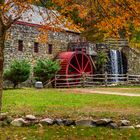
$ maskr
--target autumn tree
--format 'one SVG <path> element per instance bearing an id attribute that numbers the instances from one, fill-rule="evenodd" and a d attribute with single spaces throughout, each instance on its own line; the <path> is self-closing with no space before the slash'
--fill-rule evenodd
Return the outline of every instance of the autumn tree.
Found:
<path id="1" fill-rule="evenodd" d="M 100 30 L 104 30 L 106 32 L 106 36 L 108 37 L 113 36 L 117 37 L 126 38 L 130 39 L 130 38 L 132 35 L 132 31 L 135 29 L 139 28 L 140 24 L 139 25 L 140 18 L 139 20 L 140 9 L 139 11 L 140 6 L 140 2 L 137 0 L 112 0 L 114 1 L 108 0 L 103 0 L 105 1 L 100 0 L 96 0 L 96 6 L 93 2 L 93 4 L 91 4 L 93 9 L 91 10 L 95 13 L 94 11 L 98 11 L 97 12 L 95 15 L 96 20 L 97 18 L 100 19 L 97 23 L 96 25 Z"/>
<path id="2" fill-rule="evenodd" d="M 73 0 L 66 2 L 67 0 L 63 0 L 61 1 L 65 1 L 65 2 L 61 7 L 61 12 L 69 16 L 74 17 L 74 21 L 76 21 L 78 25 L 79 24 L 85 28 L 84 33 L 87 34 L 89 33 L 89 38 L 91 38 L 92 34 L 92 33 L 97 35 L 92 36 L 94 37 L 99 36 L 105 38 L 109 37 L 124 38 L 132 39 L 133 36 L 136 31 L 140 30 L 140 16 L 139 18 L 140 10 L 140 1 L 138 0 L 85 0 Z M 54 0 L 56 3 L 60 0 Z M 76 17 L 75 19 L 75 15 L 76 13 Z"/>
<path id="3" fill-rule="evenodd" d="M 0 3 L 0 110 L 1 112 L 2 104 L 2 97 L 3 81 L 3 72 L 4 56 L 4 50 L 5 46 L 6 34 L 7 31 L 11 26 L 13 24 L 20 18 L 22 13 L 25 12 L 29 7 L 30 9 L 30 5 L 32 1 L 30 0 L 5 0 L 7 1 L 1 0 Z"/>
<path id="4" fill-rule="evenodd" d="M 2 97 L 3 81 L 3 71 L 4 55 L 4 47 L 5 47 L 4 45 L 6 37 L 6 33 L 9 28 L 10 28 L 12 24 L 18 20 L 22 11 L 25 9 L 21 3 L 17 1 L 9 1 L 5 2 L 4 1 L 0 1 L 0 110 L 1 112 L 2 102 Z M 18 7 L 18 11 L 17 12 L 15 11 L 16 16 L 13 19 L 13 16 L 11 15 L 8 16 L 7 13 L 10 8 L 12 8 L 13 4 L 13 2 L 14 2 L 17 7 Z M 13 11 L 14 13 L 14 10 Z"/>

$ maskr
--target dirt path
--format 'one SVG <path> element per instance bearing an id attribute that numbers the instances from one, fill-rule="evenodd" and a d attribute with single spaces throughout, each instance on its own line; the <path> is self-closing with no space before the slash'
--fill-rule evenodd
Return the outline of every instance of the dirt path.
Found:
<path id="1" fill-rule="evenodd" d="M 140 94 L 129 93 L 117 92 L 104 91 L 100 91 L 95 89 L 96 90 L 92 89 L 80 89 L 74 88 L 76 89 L 66 89 L 67 92 L 70 92 L 82 94 L 101 94 L 114 95 L 126 96 L 135 97 L 140 97 Z"/>

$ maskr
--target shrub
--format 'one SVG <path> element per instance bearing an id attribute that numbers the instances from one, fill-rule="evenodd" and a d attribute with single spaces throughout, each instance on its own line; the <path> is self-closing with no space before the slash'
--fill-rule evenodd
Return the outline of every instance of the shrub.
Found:
<path id="1" fill-rule="evenodd" d="M 97 71 L 100 73 L 104 73 L 106 65 L 108 61 L 108 54 L 104 51 L 100 51 L 97 56 L 97 60 L 96 64 L 97 66 Z"/>
<path id="2" fill-rule="evenodd" d="M 34 67 L 33 72 L 34 70 L 34 75 L 36 80 L 42 81 L 43 84 L 45 84 L 45 82 L 53 78 L 55 75 L 60 69 L 60 65 L 58 61 L 54 61 L 49 59 L 39 59 L 38 61 L 37 59 L 36 65 Z"/>
<path id="3" fill-rule="evenodd" d="M 12 82 L 13 84 L 14 89 L 18 84 L 23 82 L 27 80 L 29 78 L 30 72 L 30 66 L 29 62 L 28 62 L 25 60 L 14 60 L 10 66 L 9 67 L 9 68 L 4 71 L 4 80 L 8 80 Z"/>

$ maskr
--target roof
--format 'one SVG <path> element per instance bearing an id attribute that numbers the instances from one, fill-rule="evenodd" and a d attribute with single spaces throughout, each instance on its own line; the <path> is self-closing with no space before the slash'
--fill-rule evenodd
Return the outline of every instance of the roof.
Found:
<path id="1" fill-rule="evenodd" d="M 20 24 L 24 23 L 22 24 L 28 23 L 26 24 L 30 26 L 34 25 L 39 26 L 45 25 L 49 25 L 50 27 L 59 28 L 60 28 L 66 31 L 75 32 L 80 33 L 80 30 L 79 32 L 77 28 L 77 31 L 76 31 L 65 26 L 67 20 L 64 18 L 60 22 L 59 17 L 60 19 L 60 13 L 57 11 L 53 10 L 49 10 L 44 7 L 39 6 L 31 5 L 29 9 L 28 9 L 24 12 L 21 14 L 21 18 L 19 19 L 17 23 L 22 23 Z M 12 14 L 15 13 L 16 8 L 15 7 L 11 9 L 8 13 L 9 15 L 11 14 L 14 19 L 15 15 L 16 14 Z"/>

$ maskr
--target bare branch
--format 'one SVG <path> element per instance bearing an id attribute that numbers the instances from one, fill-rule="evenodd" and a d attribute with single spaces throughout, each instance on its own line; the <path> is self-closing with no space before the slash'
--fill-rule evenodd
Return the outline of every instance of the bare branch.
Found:
<path id="1" fill-rule="evenodd" d="M 2 13 L 0 10 L 0 23 L 3 27 L 4 26 Z"/>
<path id="2" fill-rule="evenodd" d="M 12 19 L 12 16 L 9 16 L 9 19 L 6 25 L 5 24 L 6 29 L 9 29 L 13 23 L 14 24 L 18 19 L 22 18 L 19 16 L 14 19 Z"/>

